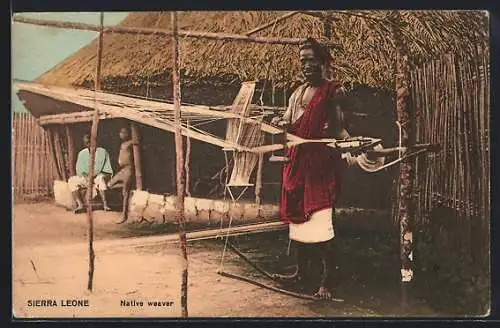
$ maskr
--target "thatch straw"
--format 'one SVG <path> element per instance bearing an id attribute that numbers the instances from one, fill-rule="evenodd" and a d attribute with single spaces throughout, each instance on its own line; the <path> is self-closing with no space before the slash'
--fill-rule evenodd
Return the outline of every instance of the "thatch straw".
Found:
<path id="1" fill-rule="evenodd" d="M 237 41 L 216 41 L 185 38 L 180 40 L 181 68 L 184 75 L 193 78 L 216 79 L 234 75 L 241 81 L 267 78 L 276 82 L 278 86 L 289 84 L 300 76 L 296 46 L 254 44 Z M 346 82 L 356 82 L 377 86 L 390 87 L 393 79 L 394 45 L 390 28 L 392 22 L 388 11 L 362 11 L 360 15 L 353 16 L 353 12 L 332 12 L 325 12 L 332 20 L 332 41 L 343 44 L 342 50 L 332 49 L 338 78 Z M 405 25 L 398 26 L 409 49 L 411 60 L 420 61 L 450 51 L 459 51 L 471 57 L 475 50 L 475 44 L 487 41 L 488 24 L 486 15 L 482 12 L 464 11 L 417 11 L 401 13 Z M 111 34 L 105 36 L 103 58 L 103 84 L 114 78 L 128 78 L 139 84 L 145 84 L 149 77 L 171 72 L 171 50 L 170 39 L 163 36 Z M 278 11 L 261 11 L 229 12 L 179 12 L 179 28 L 187 30 L 244 34 L 258 26 L 268 23 L 285 14 Z M 93 79 L 96 40 L 88 45 L 39 78 L 40 83 L 70 85 L 82 85 Z M 320 19 L 307 15 L 297 14 L 275 24 L 273 31 L 265 29 L 253 34 L 257 36 L 290 37 L 324 37 L 324 25 Z M 169 28 L 168 12 L 141 12 L 131 14 L 119 25 L 125 27 Z M 271 58 L 275 59 L 267 77 L 266 64 Z"/>

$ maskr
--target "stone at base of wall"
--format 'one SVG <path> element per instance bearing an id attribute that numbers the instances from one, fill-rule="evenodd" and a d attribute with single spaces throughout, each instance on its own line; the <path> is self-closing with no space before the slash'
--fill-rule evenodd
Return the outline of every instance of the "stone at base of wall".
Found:
<path id="1" fill-rule="evenodd" d="M 55 203 L 57 205 L 65 208 L 71 210 L 76 207 L 76 202 L 74 202 L 72 194 L 69 185 L 66 181 L 56 180 L 55 179 L 53 187 Z M 100 197 L 97 197 L 97 194 L 94 194 L 94 200 L 92 203 L 94 207 L 98 208 L 102 208 L 102 202 Z M 108 191 L 108 204 L 111 208 L 115 205 L 112 201 L 111 203 L 109 197 L 111 191 Z M 83 190 L 81 193 L 82 200 L 85 202 L 85 193 Z"/>
<path id="2" fill-rule="evenodd" d="M 62 206 L 63 207 L 67 209 L 71 209 L 74 207 L 74 203 L 70 189 L 68 183 L 65 181 L 56 180 L 55 179 L 53 189 L 54 187 L 54 196 L 56 205 Z"/>
<path id="3" fill-rule="evenodd" d="M 209 199 L 190 197 L 185 197 L 184 208 L 186 222 L 197 223 L 208 226 L 220 226 L 222 220 L 223 227 L 227 227 L 231 219 L 233 225 L 254 223 L 279 220 L 279 204 L 259 204 L 247 202 L 233 202 L 229 200 L 217 199 Z M 154 223 L 177 223 L 177 213 L 176 209 L 177 197 L 173 195 L 163 195 L 153 194 L 146 191 L 134 190 L 131 194 L 129 205 L 129 217 L 132 222 L 138 222 L 144 220 Z M 337 208 L 336 212 L 335 227 L 343 230 L 352 229 L 356 230 L 387 231 L 397 231 L 390 219 L 390 212 L 383 210 L 352 208 Z M 69 209 L 73 208 L 73 201 L 67 182 L 55 180 L 54 187 L 55 204 Z"/>
<path id="4" fill-rule="evenodd" d="M 184 204 L 184 214 L 187 222 L 195 222 L 211 224 L 218 223 L 222 220 L 227 224 L 231 219 L 234 223 L 241 222 L 260 222 L 279 218 L 279 206 L 275 204 L 258 205 L 254 203 L 246 202 L 233 202 L 229 200 L 197 198 L 193 197 L 185 197 Z M 129 211 L 129 218 L 133 220 L 138 220 L 145 219 L 151 222 L 177 222 L 177 214 L 176 207 L 177 197 L 172 195 L 160 195 L 149 193 L 145 191 L 136 190 L 132 192 Z"/>

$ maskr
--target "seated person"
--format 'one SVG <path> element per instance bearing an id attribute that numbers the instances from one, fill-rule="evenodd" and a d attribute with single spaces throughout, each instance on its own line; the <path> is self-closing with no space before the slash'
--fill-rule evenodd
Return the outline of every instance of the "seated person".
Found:
<path id="1" fill-rule="evenodd" d="M 122 142 L 120 148 L 119 156 L 118 160 L 119 170 L 115 176 L 109 181 L 108 186 L 109 189 L 117 188 L 121 187 L 123 198 L 122 219 L 118 222 L 118 224 L 126 222 L 128 218 L 128 206 L 129 194 L 133 180 L 135 171 L 134 166 L 132 146 L 132 140 L 130 140 L 130 131 L 126 128 L 120 128 L 119 136 Z"/>
<path id="2" fill-rule="evenodd" d="M 83 202 L 80 194 L 80 190 L 88 187 L 89 162 L 90 158 L 90 134 L 84 134 L 83 140 L 85 148 L 79 152 L 76 164 L 76 175 L 69 178 L 68 183 L 74 200 L 77 204 L 77 206 L 74 210 L 75 214 L 81 212 L 84 208 Z M 96 147 L 94 170 L 94 187 L 99 193 L 102 199 L 104 210 L 109 211 L 110 209 L 107 204 L 106 195 L 107 186 L 106 181 L 108 179 L 113 175 L 113 172 L 108 152 L 103 147 Z M 87 190 L 87 192 L 92 192 L 91 190 Z"/>

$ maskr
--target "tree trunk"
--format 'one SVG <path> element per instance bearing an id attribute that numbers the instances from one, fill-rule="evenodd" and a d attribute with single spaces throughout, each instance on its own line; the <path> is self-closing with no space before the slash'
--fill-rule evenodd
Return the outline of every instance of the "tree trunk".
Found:
<path id="1" fill-rule="evenodd" d="M 414 170 L 412 161 L 407 160 L 402 162 L 400 166 L 399 182 L 399 210 L 397 211 L 399 218 L 400 240 L 401 277 L 402 285 L 402 299 L 403 307 L 406 307 L 406 285 L 412 281 L 413 275 L 412 263 L 413 255 L 413 241 L 411 227 L 411 221 L 413 213 L 412 203 L 413 181 Z M 401 128 L 401 147 L 411 147 L 414 143 L 412 132 L 413 118 L 410 112 L 408 79 L 409 75 L 408 58 L 405 46 L 400 35 L 400 31 L 395 28 L 394 35 L 396 46 L 396 71 L 395 78 L 396 100 L 396 116 Z"/>

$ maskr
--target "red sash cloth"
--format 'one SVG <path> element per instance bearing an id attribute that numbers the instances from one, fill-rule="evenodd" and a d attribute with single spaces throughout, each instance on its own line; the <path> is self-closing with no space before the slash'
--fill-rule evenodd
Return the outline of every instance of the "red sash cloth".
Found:
<path id="1" fill-rule="evenodd" d="M 287 149 L 287 155 L 289 162 L 285 163 L 282 174 L 282 189 L 280 209 L 281 221 L 285 223 L 302 223 L 307 221 L 312 213 L 327 208 L 333 207 L 337 196 L 340 190 L 341 159 L 339 153 L 333 151 L 324 144 L 307 143 Z M 336 82 L 325 81 L 315 94 L 305 109 L 303 115 L 287 129 L 290 133 L 306 139 L 318 139 L 332 136 L 325 136 L 325 128 L 333 111 L 332 98 L 340 84 Z"/>

